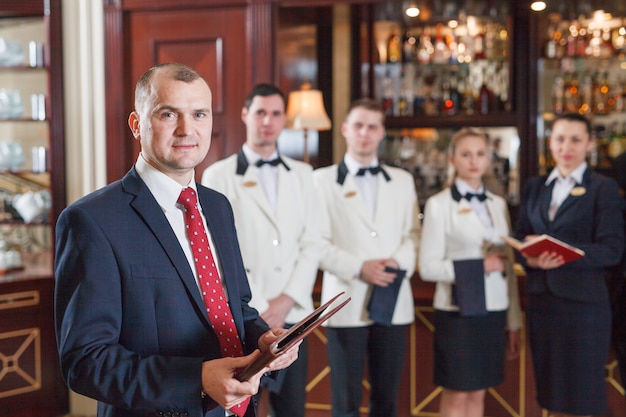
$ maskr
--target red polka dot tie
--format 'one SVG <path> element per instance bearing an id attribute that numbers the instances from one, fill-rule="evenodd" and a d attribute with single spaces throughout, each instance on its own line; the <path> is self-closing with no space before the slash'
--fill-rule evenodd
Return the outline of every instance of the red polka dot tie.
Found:
<path id="1" fill-rule="evenodd" d="M 223 357 L 238 357 L 243 355 L 242 345 L 223 289 L 219 274 L 210 247 L 203 221 L 197 206 L 197 199 L 195 191 L 191 188 L 184 188 L 180 195 L 178 201 L 183 207 L 188 238 L 190 242 L 200 286 L 208 317 L 215 332 L 218 337 Z M 230 409 L 238 416 L 243 416 L 248 406 L 250 398 Z"/>

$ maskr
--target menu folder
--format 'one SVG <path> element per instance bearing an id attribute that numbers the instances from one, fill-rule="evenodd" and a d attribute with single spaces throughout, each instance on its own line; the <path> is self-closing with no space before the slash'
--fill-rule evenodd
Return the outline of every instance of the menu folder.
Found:
<path id="1" fill-rule="evenodd" d="M 247 380 L 259 372 L 277 357 L 295 345 L 307 336 L 333 315 L 345 306 L 351 299 L 350 297 L 342 301 L 330 310 L 326 311 L 330 306 L 342 296 L 346 292 L 341 292 L 327 302 L 316 309 L 312 313 L 296 324 L 292 326 L 289 330 L 281 335 L 247 367 L 243 369 L 235 376 L 239 381 L 243 381 Z"/>
<path id="2" fill-rule="evenodd" d="M 567 263 L 573 261 L 585 256 L 585 252 L 582 250 L 566 243 L 558 239 L 546 234 L 542 234 L 532 239 L 523 242 L 509 236 L 502 236 L 503 241 L 518 251 L 527 256 L 538 256 L 545 251 L 554 252 L 563 257 L 566 264 Z"/>
<path id="3" fill-rule="evenodd" d="M 401 285 L 406 275 L 406 270 L 386 267 L 385 272 L 395 273 L 396 275 L 395 281 L 386 287 L 378 286 L 373 286 L 368 306 L 369 318 L 376 323 L 388 327 L 392 325 L 392 319 L 396 304 Z"/>

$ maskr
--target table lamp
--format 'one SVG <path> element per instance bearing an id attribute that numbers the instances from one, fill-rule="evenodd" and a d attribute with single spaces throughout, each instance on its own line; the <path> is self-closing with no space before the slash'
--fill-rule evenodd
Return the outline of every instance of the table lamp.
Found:
<path id="1" fill-rule="evenodd" d="M 331 122 L 325 110 L 321 91 L 312 89 L 310 83 L 304 83 L 300 90 L 290 92 L 288 96 L 287 117 L 286 127 L 290 129 L 303 130 L 304 134 L 304 151 L 303 158 L 304 162 L 309 163 L 309 158 L 307 138 L 309 130 L 329 130 L 331 127 Z"/>

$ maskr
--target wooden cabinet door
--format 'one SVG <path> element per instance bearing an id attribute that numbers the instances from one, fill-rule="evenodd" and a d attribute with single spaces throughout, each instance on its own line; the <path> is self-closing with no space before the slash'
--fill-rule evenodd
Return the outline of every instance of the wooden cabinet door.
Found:
<path id="1" fill-rule="evenodd" d="M 187 64 L 196 70 L 209 82 L 213 95 L 213 111 L 214 119 L 211 148 L 205 161 L 196 168 L 196 177 L 199 179 L 205 167 L 211 163 L 237 151 L 245 139 L 245 131 L 240 116 L 244 98 L 251 86 L 246 76 L 248 55 L 246 51 L 246 11 L 244 7 L 235 8 L 167 11 L 155 11 L 135 12 L 129 14 L 128 59 L 131 80 L 133 85 L 147 69 L 159 63 L 176 62 Z M 133 147 L 135 159 L 139 151 L 139 143 L 135 141 Z"/>

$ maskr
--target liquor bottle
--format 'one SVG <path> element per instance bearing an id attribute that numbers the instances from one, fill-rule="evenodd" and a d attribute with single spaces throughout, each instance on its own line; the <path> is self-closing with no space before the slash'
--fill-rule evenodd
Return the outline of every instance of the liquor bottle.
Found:
<path id="1" fill-rule="evenodd" d="M 576 42 L 578 33 L 575 25 L 569 25 L 566 43 L 566 57 L 576 57 Z"/>
<path id="2" fill-rule="evenodd" d="M 554 81 L 552 92 L 553 109 L 554 113 L 558 114 L 562 114 L 564 110 L 564 79 L 562 74 L 557 74 Z"/>
<path id="3" fill-rule="evenodd" d="M 433 72 L 429 72 L 429 73 L 425 75 L 423 79 L 424 83 L 424 101 L 423 106 L 424 114 L 428 116 L 434 116 L 439 115 L 441 95 L 441 91 L 440 87 L 437 73 Z"/>
<path id="4" fill-rule="evenodd" d="M 578 80 L 576 74 L 572 72 L 568 72 L 565 74 L 564 93 L 564 107 L 567 112 L 577 112 L 580 107 L 579 95 Z"/>
<path id="5" fill-rule="evenodd" d="M 557 49 L 561 35 L 561 33 L 557 29 L 555 21 L 551 21 L 548 27 L 547 32 L 547 37 L 544 42 L 543 51 L 544 58 L 553 59 L 557 58 Z"/>
<path id="6" fill-rule="evenodd" d="M 589 48 L 587 56 L 596 57 L 600 57 L 600 50 L 602 41 L 601 36 L 601 32 L 599 29 L 595 29 L 593 32 L 592 36 L 589 43 Z"/>
<path id="7" fill-rule="evenodd" d="M 463 98 L 458 88 L 458 79 L 457 75 L 452 75 L 450 81 L 450 98 L 452 106 L 451 108 L 452 112 L 448 114 L 457 114 L 460 112 Z"/>
<path id="8" fill-rule="evenodd" d="M 431 62 L 432 56 L 434 52 L 434 48 L 432 44 L 428 28 L 425 28 L 420 37 L 420 39 L 417 54 L 418 62 L 422 64 L 428 64 Z"/>
<path id="9" fill-rule="evenodd" d="M 397 63 L 401 62 L 402 56 L 402 48 L 401 37 L 395 29 L 391 31 L 391 32 L 387 41 L 387 63 Z"/>
<path id="10" fill-rule="evenodd" d="M 485 46 L 485 34 L 481 32 L 482 33 L 478 33 L 474 39 L 474 59 L 478 60 L 485 59 L 486 55 Z"/>
<path id="11" fill-rule="evenodd" d="M 608 139 L 608 153 L 609 157 L 613 159 L 620 155 L 623 151 L 621 137 L 617 130 L 617 122 L 614 122 L 611 127 Z"/>
<path id="12" fill-rule="evenodd" d="M 479 91 L 478 102 L 478 111 L 482 114 L 488 114 L 492 110 L 491 105 L 493 101 L 493 92 L 489 88 L 486 82 L 486 78 L 483 78 L 483 82 L 481 86 Z"/>
<path id="13" fill-rule="evenodd" d="M 399 96 L 397 102 L 397 107 L 395 112 L 394 113 L 395 116 L 408 116 L 409 114 L 408 105 L 408 101 L 404 91 Z"/>
<path id="14" fill-rule="evenodd" d="M 478 93 L 477 108 L 478 112 L 482 114 L 486 114 L 490 112 L 495 110 L 495 96 L 492 89 L 487 85 L 488 77 L 488 68 L 484 67 L 482 73 L 482 83 L 479 89 Z"/>
<path id="15" fill-rule="evenodd" d="M 393 116 L 394 110 L 394 103 L 392 83 L 391 77 L 389 73 L 390 72 L 386 72 L 383 81 L 383 89 L 382 106 L 384 111 L 387 116 Z"/>
<path id="16" fill-rule="evenodd" d="M 416 77 L 415 90 L 413 102 L 413 115 L 417 116 L 421 116 L 425 114 L 424 109 L 425 95 L 423 81 L 421 76 Z"/>
<path id="17" fill-rule="evenodd" d="M 450 90 L 450 81 L 448 76 L 445 72 L 442 75 L 443 80 L 441 84 L 442 91 L 442 95 L 440 111 L 442 115 L 450 115 L 454 114 L 453 104 L 451 99 Z"/>
<path id="18" fill-rule="evenodd" d="M 608 98 L 610 94 L 610 88 L 608 82 L 608 75 L 606 71 L 601 74 L 596 72 L 596 76 L 594 84 L 594 96 L 595 114 L 606 114 L 610 112 L 609 107 Z"/>
<path id="19" fill-rule="evenodd" d="M 586 73 L 583 78 L 580 88 L 581 103 L 579 109 L 579 113 L 586 115 L 590 115 L 593 110 L 593 80 L 590 74 Z"/>
<path id="20" fill-rule="evenodd" d="M 445 64 L 449 62 L 450 58 L 450 52 L 445 42 L 443 34 L 443 24 L 439 23 L 436 26 L 436 32 L 434 46 L 433 44 L 434 49 L 432 57 L 432 62 L 435 64 Z"/>
<path id="21" fill-rule="evenodd" d="M 469 77 L 466 77 L 463 83 L 462 96 L 462 105 L 461 107 L 464 113 L 468 115 L 472 115 L 474 113 L 476 100 L 475 97 L 475 93 L 470 81 Z"/>
<path id="22" fill-rule="evenodd" d="M 575 56 L 582 57 L 589 56 L 589 48 L 590 34 L 587 29 L 584 25 L 584 16 L 581 15 L 577 23 L 576 28 L 577 33 L 576 40 L 576 52 Z"/>
<path id="23" fill-rule="evenodd" d="M 417 41 L 416 38 L 411 31 L 406 31 L 403 37 L 402 44 L 402 63 L 410 63 L 414 61 L 416 56 Z"/>
<path id="24" fill-rule="evenodd" d="M 615 55 L 616 51 L 612 41 L 611 29 L 607 27 L 603 27 L 601 36 L 602 40 L 600 57 L 605 58 L 609 58 Z"/>
<path id="25" fill-rule="evenodd" d="M 445 37 L 445 42 L 450 53 L 449 60 L 450 63 L 458 63 L 458 57 L 459 53 L 457 39 L 453 31 L 449 31 Z"/>

